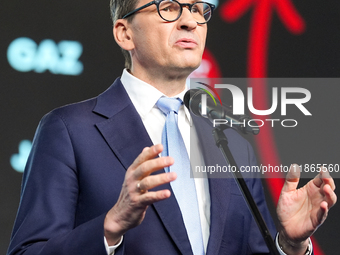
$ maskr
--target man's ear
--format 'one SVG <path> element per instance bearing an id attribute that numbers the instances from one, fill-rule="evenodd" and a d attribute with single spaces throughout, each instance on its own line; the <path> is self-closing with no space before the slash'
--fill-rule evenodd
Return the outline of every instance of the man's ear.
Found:
<path id="1" fill-rule="evenodd" d="M 118 19 L 115 23 L 113 30 L 113 35 L 115 39 L 115 40 L 120 47 L 128 51 L 132 50 L 134 47 L 134 45 L 131 34 L 131 30 L 127 20 L 125 19 Z"/>

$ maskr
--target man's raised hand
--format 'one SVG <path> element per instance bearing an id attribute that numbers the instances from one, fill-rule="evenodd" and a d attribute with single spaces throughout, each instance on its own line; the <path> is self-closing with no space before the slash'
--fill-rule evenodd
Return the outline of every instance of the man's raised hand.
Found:
<path id="1" fill-rule="evenodd" d="M 169 157 L 160 157 L 156 158 L 159 153 L 163 150 L 163 146 L 160 144 L 154 146 L 145 148 L 128 169 L 126 173 L 125 178 L 118 201 L 108 213 L 107 213 L 104 224 L 104 228 L 105 236 L 109 246 L 115 245 L 120 239 L 123 234 L 130 229 L 137 226 L 143 221 L 147 207 L 153 203 L 169 198 L 171 194 L 170 190 L 148 191 L 148 190 L 161 185 L 174 181 L 177 177 L 176 173 L 171 172 L 154 175 L 150 174 L 173 164 L 174 162 L 173 158 Z"/>

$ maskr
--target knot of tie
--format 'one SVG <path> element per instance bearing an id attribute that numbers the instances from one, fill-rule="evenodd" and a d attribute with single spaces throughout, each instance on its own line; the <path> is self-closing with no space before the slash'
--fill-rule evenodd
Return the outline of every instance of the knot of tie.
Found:
<path id="1" fill-rule="evenodd" d="M 166 115 L 170 114 L 168 113 L 172 111 L 173 111 L 178 114 L 178 111 L 183 102 L 182 101 L 181 99 L 177 98 L 173 98 L 161 97 L 157 102 L 156 104 L 159 109 Z"/>

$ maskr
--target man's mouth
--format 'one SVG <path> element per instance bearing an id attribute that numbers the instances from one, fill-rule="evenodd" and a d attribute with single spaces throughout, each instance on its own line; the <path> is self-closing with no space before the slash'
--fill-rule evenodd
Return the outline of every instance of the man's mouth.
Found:
<path id="1" fill-rule="evenodd" d="M 177 40 L 175 44 L 176 45 L 183 48 L 190 49 L 197 47 L 198 44 L 197 43 L 194 39 L 186 38 L 182 38 L 178 40 Z"/>

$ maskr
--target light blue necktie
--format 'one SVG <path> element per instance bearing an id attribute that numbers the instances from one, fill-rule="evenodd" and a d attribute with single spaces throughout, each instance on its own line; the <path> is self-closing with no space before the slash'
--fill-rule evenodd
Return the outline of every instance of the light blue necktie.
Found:
<path id="1" fill-rule="evenodd" d="M 164 149 L 161 156 L 170 156 L 174 158 L 175 163 L 171 166 L 165 169 L 166 172 L 177 172 L 177 179 L 171 183 L 171 186 L 182 213 L 182 215 L 194 255 L 203 255 L 204 253 L 202 234 L 197 198 L 194 179 L 190 177 L 190 163 L 187 151 L 182 137 L 177 124 L 178 115 L 178 111 L 182 103 L 181 99 L 161 97 L 156 104 L 159 109 L 166 115 L 166 121 L 162 135 L 162 142 Z"/>

